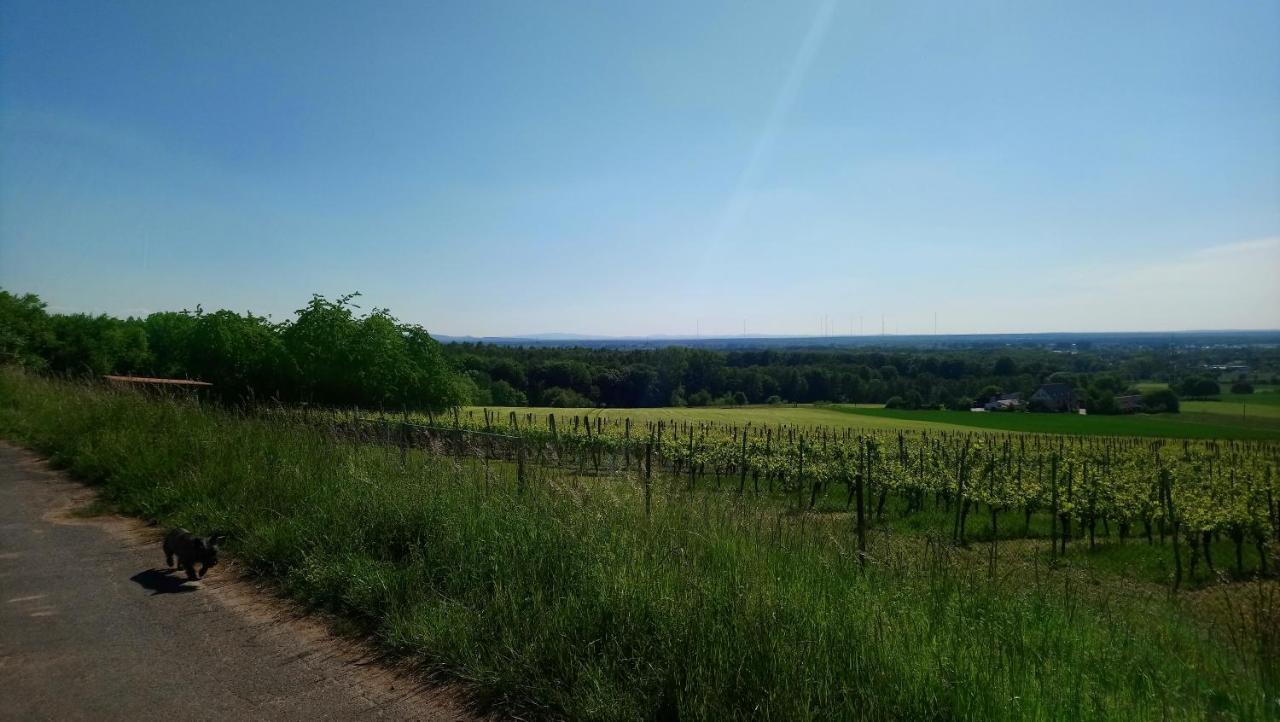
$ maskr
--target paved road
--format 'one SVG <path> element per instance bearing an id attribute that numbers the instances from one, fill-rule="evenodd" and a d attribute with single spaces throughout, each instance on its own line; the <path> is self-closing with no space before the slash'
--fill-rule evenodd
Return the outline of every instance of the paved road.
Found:
<path id="1" fill-rule="evenodd" d="M 0 441 L 0 720 L 409 719 L 452 720 L 469 718 L 453 693 L 424 686 L 373 663 L 359 646 L 333 639 L 315 622 L 304 619 L 237 578 L 232 564 L 220 565 L 195 586 L 165 574 L 157 531 L 118 517 L 81 518 L 69 513 L 93 498 L 87 489 L 46 468 L 34 455 Z"/>

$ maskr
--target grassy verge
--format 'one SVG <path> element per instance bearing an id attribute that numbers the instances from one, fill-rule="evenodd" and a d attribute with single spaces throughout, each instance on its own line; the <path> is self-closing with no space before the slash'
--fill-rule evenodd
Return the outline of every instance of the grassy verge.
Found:
<path id="1" fill-rule="evenodd" d="M 0 434 L 43 451 L 88 481 L 122 510 L 170 525 L 228 533 L 236 556 L 300 601 L 338 613 L 389 650 L 471 683 L 490 701 L 544 713 L 586 719 L 678 718 L 687 719 L 1257 719 L 1277 715 L 1276 680 L 1265 659 L 1206 634 L 1180 602 L 1142 594 L 1112 595 L 1081 588 L 1068 577 L 1016 572 L 992 580 L 940 546 L 908 540 L 886 547 L 862 570 L 851 553 L 849 528 L 805 515 L 775 514 L 745 503 L 658 489 L 647 517 L 637 485 L 625 479 L 584 484 L 540 479 L 521 490 L 507 469 L 336 443 L 314 428 L 0 372 Z"/>

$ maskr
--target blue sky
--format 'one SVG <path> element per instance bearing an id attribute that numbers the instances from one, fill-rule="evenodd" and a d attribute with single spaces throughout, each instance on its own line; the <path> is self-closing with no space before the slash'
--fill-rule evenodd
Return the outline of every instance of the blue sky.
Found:
<path id="1" fill-rule="evenodd" d="M 384 307 L 437 333 L 491 335 L 553 331 L 629 335 L 777 333 L 859 331 L 927 332 L 969 332 L 1280 327 L 1280 9 L 1276 2 L 644 3 L 3 2 L 0 24 L 0 287 L 42 294 L 56 310 L 135 314 L 200 305 L 287 316 L 313 293 L 364 292 L 363 304 Z"/>

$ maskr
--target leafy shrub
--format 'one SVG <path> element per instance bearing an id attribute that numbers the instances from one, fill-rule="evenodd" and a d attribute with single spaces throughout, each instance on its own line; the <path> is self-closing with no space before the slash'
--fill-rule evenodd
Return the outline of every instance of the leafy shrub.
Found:
<path id="1" fill-rule="evenodd" d="M 526 394 L 513 386 L 505 380 L 497 380 L 491 385 L 490 389 L 491 403 L 500 406 L 528 406 L 528 401 Z"/>
<path id="2" fill-rule="evenodd" d="M 1143 395 L 1143 409 L 1149 412 L 1160 412 L 1179 413 L 1179 398 L 1173 390 L 1167 388 L 1148 392 Z"/>
<path id="3" fill-rule="evenodd" d="M 688 400 L 689 406 L 698 407 L 710 406 L 713 400 L 711 395 L 707 390 L 703 389 L 689 396 Z"/>
<path id="4" fill-rule="evenodd" d="M 541 405 L 560 408 L 595 407 L 590 399 L 573 390 L 559 387 L 552 387 L 543 391 Z"/>
<path id="5" fill-rule="evenodd" d="M 1178 386 L 1177 391 L 1182 397 L 1195 398 L 1217 397 L 1220 393 L 1220 385 L 1216 379 L 1206 376 L 1198 376 L 1185 378 Z"/>

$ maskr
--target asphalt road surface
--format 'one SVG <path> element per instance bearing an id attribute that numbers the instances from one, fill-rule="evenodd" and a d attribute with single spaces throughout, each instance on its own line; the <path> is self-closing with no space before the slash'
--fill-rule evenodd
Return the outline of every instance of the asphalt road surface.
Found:
<path id="1" fill-rule="evenodd" d="M 473 718 L 453 691 L 428 685 L 381 665 L 360 645 L 334 638 L 317 621 L 303 617 L 236 576 L 233 563 L 216 566 L 203 581 L 193 584 L 165 571 L 159 531 L 116 516 L 87 517 L 74 512 L 93 499 L 92 491 L 47 468 L 35 455 L 0 441 L 0 720 L 138 720 L 391 719 L 461 720 Z"/>

